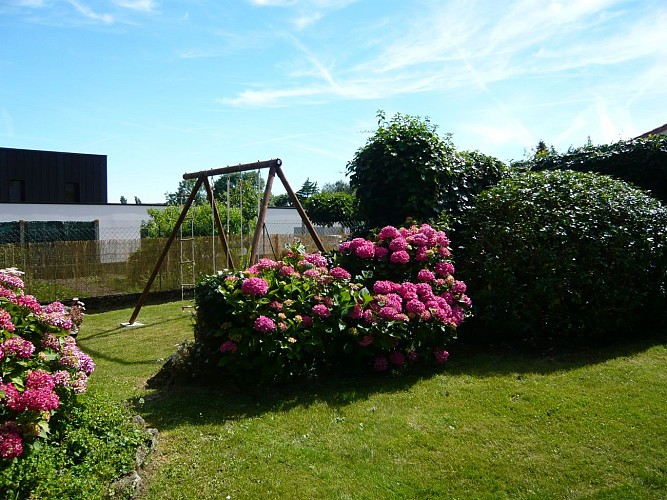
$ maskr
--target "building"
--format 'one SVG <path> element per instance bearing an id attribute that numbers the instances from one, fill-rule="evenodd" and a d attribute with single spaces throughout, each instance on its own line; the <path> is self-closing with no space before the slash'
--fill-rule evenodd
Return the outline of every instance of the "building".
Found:
<path id="1" fill-rule="evenodd" d="M 87 154 L 20 149 L 0 148 L 0 203 L 48 203 L 71 204 L 107 204 L 107 155 Z"/>
<path id="2" fill-rule="evenodd" d="M 645 138 L 651 135 L 667 135 L 667 124 L 665 124 L 645 133 L 637 137 L 638 138 Z"/>

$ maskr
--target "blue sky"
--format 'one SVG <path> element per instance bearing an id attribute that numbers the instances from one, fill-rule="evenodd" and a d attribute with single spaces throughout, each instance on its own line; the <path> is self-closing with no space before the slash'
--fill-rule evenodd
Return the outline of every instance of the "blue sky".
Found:
<path id="1" fill-rule="evenodd" d="M 307 178 L 321 185 L 345 178 L 345 165 L 377 128 L 376 110 L 383 109 L 389 117 L 398 112 L 429 118 L 441 134 L 450 133 L 459 150 L 477 150 L 505 161 L 522 158 L 541 139 L 562 151 L 590 140 L 597 144 L 633 137 L 667 122 L 667 3 L 663 0 L 626 1 L 610 0 L 551 1 L 547 0 L 227 0 L 0 0 L 0 146 L 101 154 L 108 155 L 108 202 L 138 196 L 142 202 L 164 202 L 166 191 L 175 191 L 183 173 L 280 157 L 286 176 L 296 191 Z"/>

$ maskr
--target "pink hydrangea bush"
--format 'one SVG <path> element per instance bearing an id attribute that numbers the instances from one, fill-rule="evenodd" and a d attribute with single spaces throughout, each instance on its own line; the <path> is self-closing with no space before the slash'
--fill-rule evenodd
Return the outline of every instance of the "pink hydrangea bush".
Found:
<path id="1" fill-rule="evenodd" d="M 277 380 L 314 373 L 324 369 L 334 370 L 365 367 L 378 371 L 401 369 L 415 363 L 444 363 L 449 356 L 447 348 L 455 338 L 458 325 L 470 314 L 471 303 L 464 283 L 455 279 L 447 235 L 426 225 L 403 228 L 384 227 L 373 240 L 357 238 L 342 244 L 340 250 L 327 258 L 317 253 L 309 254 L 301 245 L 290 249 L 281 261 L 263 259 L 246 270 L 210 276 L 201 281 L 196 288 L 197 316 L 195 335 L 197 342 L 207 345 L 226 375 L 243 379 Z"/>
<path id="2" fill-rule="evenodd" d="M 74 338 L 69 335 L 74 323 L 60 302 L 55 302 L 42 307 L 34 296 L 24 294 L 24 284 L 18 271 L 11 269 L 0 272 L 0 461 L 15 459 L 38 439 L 47 437 L 49 430 L 49 422 L 69 405 L 74 404 L 77 395 L 86 391 L 86 381 L 96 367 L 91 358 L 79 349 Z M 79 326 L 82 318 L 76 317 Z"/>

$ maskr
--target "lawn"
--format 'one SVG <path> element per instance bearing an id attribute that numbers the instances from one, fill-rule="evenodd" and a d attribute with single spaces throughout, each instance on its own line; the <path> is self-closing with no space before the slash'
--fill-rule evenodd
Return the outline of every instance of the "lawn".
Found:
<path id="1" fill-rule="evenodd" d="M 144 307 L 137 319 L 146 326 L 125 329 L 118 324 L 128 320 L 132 309 L 87 315 L 77 342 L 98 364 L 90 382 L 91 390 L 128 403 L 161 433 L 158 448 L 144 474 L 148 482 L 144 499 L 304 498 L 624 498 L 667 498 L 667 345 L 664 338 L 602 349 L 537 356 L 512 351 L 453 347 L 449 362 L 438 372 L 413 372 L 398 376 L 375 376 L 362 379 L 340 378 L 293 386 L 261 389 L 177 387 L 160 391 L 145 389 L 145 382 L 184 339 L 193 338 L 190 310 L 183 312 L 178 302 Z"/>

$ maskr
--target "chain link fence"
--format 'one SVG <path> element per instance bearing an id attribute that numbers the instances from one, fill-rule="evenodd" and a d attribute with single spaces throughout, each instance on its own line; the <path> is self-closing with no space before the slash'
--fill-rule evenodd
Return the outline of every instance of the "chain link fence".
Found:
<path id="1" fill-rule="evenodd" d="M 143 290 L 156 264 L 168 241 L 168 236 L 155 238 L 138 238 L 136 231 L 129 231 L 120 224 L 116 227 L 106 227 L 101 237 L 97 222 L 19 223 L 2 222 L 0 226 L 0 269 L 14 266 L 25 273 L 26 292 L 44 301 L 68 301 L 75 297 L 85 299 L 88 306 L 96 298 L 104 302 L 126 302 Z M 218 236 L 188 238 L 184 235 L 174 240 L 151 288 L 151 293 L 180 296 L 184 284 L 231 266 Z M 301 227 L 290 224 L 273 224 L 269 231 L 265 227 L 259 243 L 258 253 L 260 257 L 279 259 L 287 246 L 300 240 L 310 252 L 317 249 L 310 235 Z M 249 257 L 253 234 L 229 235 L 230 255 L 237 267 L 245 267 Z M 337 248 L 346 235 L 341 228 L 316 228 L 327 251 Z"/>

